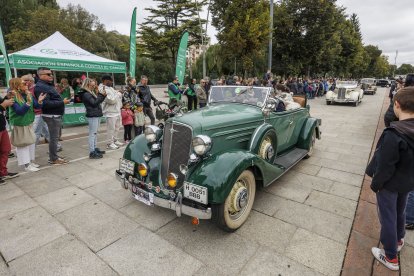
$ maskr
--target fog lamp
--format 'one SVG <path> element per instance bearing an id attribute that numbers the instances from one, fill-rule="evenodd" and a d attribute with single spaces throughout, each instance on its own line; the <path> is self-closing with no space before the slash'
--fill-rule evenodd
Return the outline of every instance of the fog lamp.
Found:
<path id="1" fill-rule="evenodd" d="M 175 188 L 177 185 L 177 181 L 178 177 L 174 173 L 170 173 L 167 177 L 167 183 L 170 188 Z"/>
<path id="2" fill-rule="evenodd" d="M 139 164 L 138 165 L 138 172 L 141 177 L 146 177 L 148 174 L 148 168 L 145 164 L 141 163 Z"/>

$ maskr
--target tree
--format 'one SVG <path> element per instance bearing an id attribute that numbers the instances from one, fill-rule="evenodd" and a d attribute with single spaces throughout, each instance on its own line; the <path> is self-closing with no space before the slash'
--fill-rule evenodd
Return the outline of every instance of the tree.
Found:
<path id="1" fill-rule="evenodd" d="M 172 68 L 175 68 L 177 51 L 182 33 L 186 30 L 190 33 L 189 45 L 197 44 L 201 44 L 201 38 L 206 36 L 202 28 L 200 30 L 200 23 L 197 14 L 205 4 L 207 0 L 199 0 L 196 2 L 189 0 L 154 0 L 158 3 L 156 8 L 146 8 L 152 14 L 147 17 L 145 21 L 141 26 L 141 31 L 140 36 L 143 42 L 140 47 L 145 49 L 145 55 L 155 60 L 163 60 L 173 65 Z M 201 20 L 202 25 L 205 21 Z"/>
<path id="2" fill-rule="evenodd" d="M 353 13 L 352 15 L 351 13 L 350 19 L 349 19 L 359 39 L 362 40 L 362 34 L 360 28 L 360 24 L 359 19 L 357 15 L 358 14 Z"/>
<path id="3" fill-rule="evenodd" d="M 0 6 L 1 6 L 0 13 L 0 24 L 2 28 L 4 36 L 5 35 L 9 34 L 14 27 L 22 26 L 26 26 L 27 20 L 28 15 L 32 12 L 41 8 L 49 8 L 58 9 L 58 6 L 56 0 L 2 0 Z"/>
<path id="4" fill-rule="evenodd" d="M 213 18 L 212 23 L 218 30 L 217 38 L 222 48 L 222 56 L 228 62 L 234 62 L 235 59 L 241 61 L 243 72 L 245 76 L 253 72 L 255 60 L 259 58 L 263 58 L 265 54 L 264 50 L 268 40 L 270 30 L 269 27 L 269 14 L 268 1 L 260 0 L 217 0 L 212 2 L 211 9 Z"/>
<path id="5" fill-rule="evenodd" d="M 414 73 L 414 66 L 410 64 L 403 64 L 396 70 L 396 74 L 400 74 L 403 75 L 411 73 Z"/>

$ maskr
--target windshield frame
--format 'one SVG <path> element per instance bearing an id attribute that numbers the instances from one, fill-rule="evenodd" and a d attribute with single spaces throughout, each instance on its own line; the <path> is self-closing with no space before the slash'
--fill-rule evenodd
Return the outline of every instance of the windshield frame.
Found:
<path id="1" fill-rule="evenodd" d="M 224 85 L 222 86 L 213 86 L 210 88 L 209 95 L 208 104 L 230 103 L 235 104 L 245 104 L 251 106 L 257 107 L 263 110 L 265 106 L 270 94 L 272 87 L 251 86 L 246 86 L 228 85 Z M 235 88 L 248 89 L 248 88 L 255 89 L 253 88 L 263 89 L 266 94 L 263 101 L 261 106 L 255 105 L 250 103 L 246 103 L 235 101 L 237 102 L 229 101 L 212 101 L 211 92 L 212 94 L 213 89 L 223 89 L 226 88 L 232 88 L 237 89 Z M 243 91 L 241 94 L 244 93 Z M 223 92 L 223 90 L 220 91 Z"/>

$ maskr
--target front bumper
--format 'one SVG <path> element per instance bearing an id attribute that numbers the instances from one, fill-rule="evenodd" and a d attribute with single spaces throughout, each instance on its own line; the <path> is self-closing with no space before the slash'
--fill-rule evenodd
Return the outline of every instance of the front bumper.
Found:
<path id="1" fill-rule="evenodd" d="M 357 102 L 357 100 L 351 99 L 340 99 L 333 98 L 329 99 L 326 99 L 327 102 L 331 102 L 344 103 L 353 103 Z"/>
<path id="2" fill-rule="evenodd" d="M 153 204 L 164 208 L 170 209 L 175 211 L 178 217 L 179 217 L 183 214 L 193 217 L 196 217 L 200 219 L 211 219 L 212 213 L 210 207 L 205 210 L 195 208 L 182 204 L 182 195 L 180 191 L 174 201 L 161 198 L 154 195 L 154 199 Z M 133 186 L 125 179 L 125 175 L 116 169 L 115 174 L 116 178 L 121 184 L 123 188 L 131 190 Z"/>

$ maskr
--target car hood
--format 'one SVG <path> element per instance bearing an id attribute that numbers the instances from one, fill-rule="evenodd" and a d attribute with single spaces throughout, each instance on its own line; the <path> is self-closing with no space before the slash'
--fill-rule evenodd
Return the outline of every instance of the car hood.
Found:
<path id="1" fill-rule="evenodd" d="M 263 120 L 263 115 L 260 107 L 245 104 L 231 103 L 221 103 L 217 104 L 213 104 L 197 110 L 189 112 L 180 117 L 174 117 L 173 122 L 180 122 L 191 126 L 194 130 L 199 129 L 199 131 L 208 131 L 213 129 L 224 128 L 228 126 L 233 126 Z"/>

